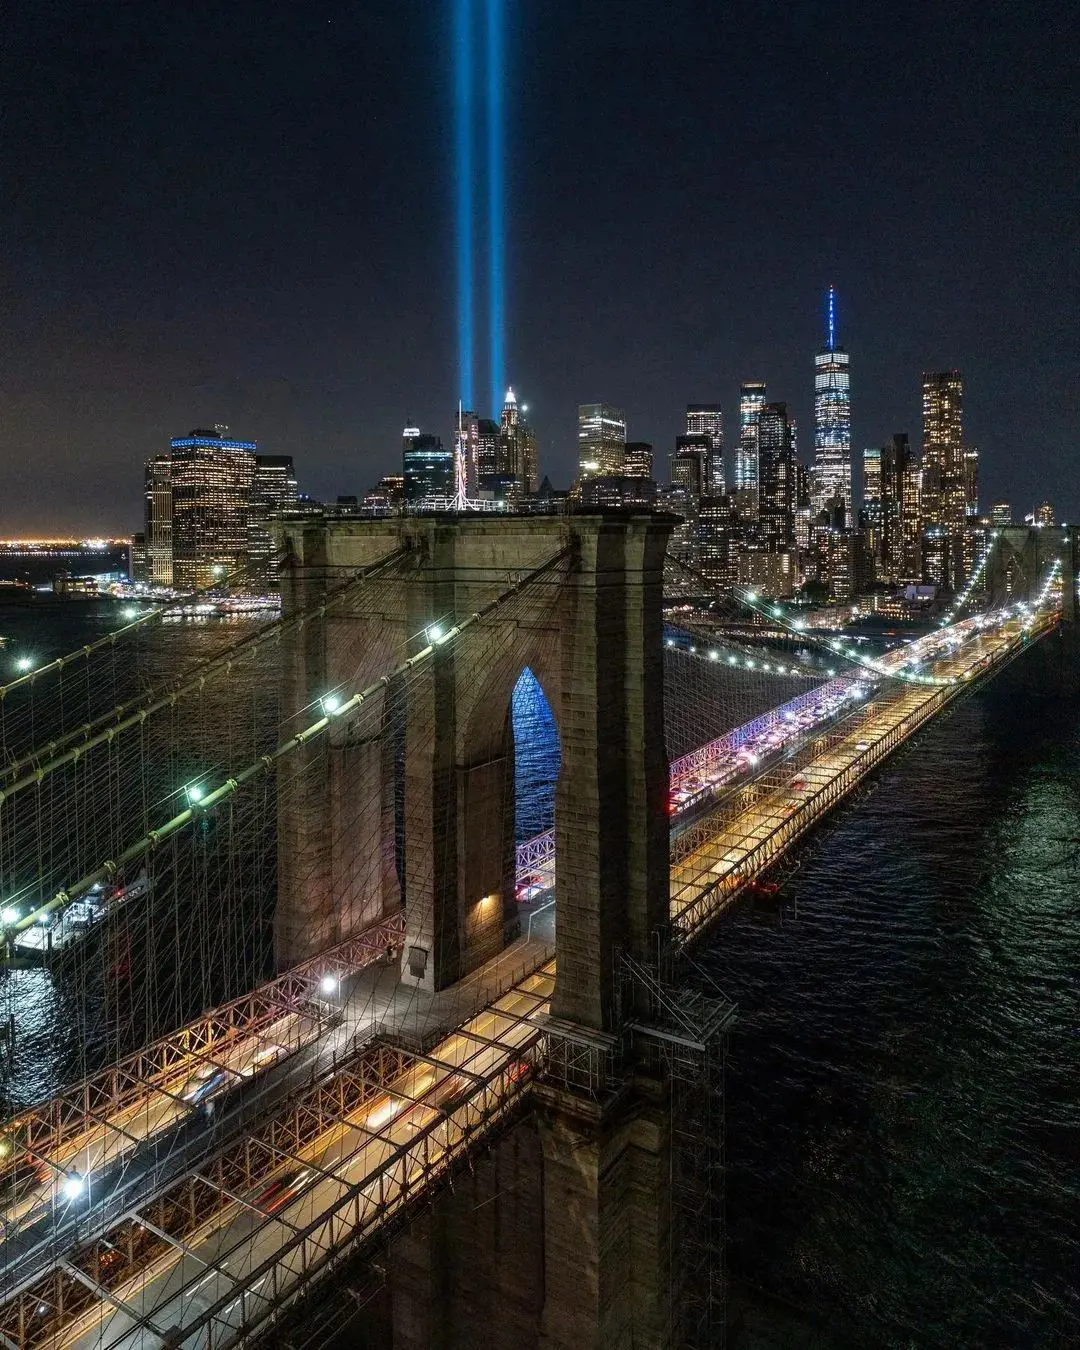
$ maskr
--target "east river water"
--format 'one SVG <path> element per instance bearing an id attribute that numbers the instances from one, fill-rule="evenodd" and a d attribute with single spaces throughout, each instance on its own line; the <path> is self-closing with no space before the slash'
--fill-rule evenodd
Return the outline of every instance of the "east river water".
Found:
<path id="1" fill-rule="evenodd" d="M 1036 649 L 933 725 L 879 773 L 869 794 L 845 807 L 800 852 L 778 898 L 738 909 L 716 927 L 695 959 L 741 1010 L 730 1044 L 727 1109 L 729 1267 L 732 1279 L 731 1350 L 971 1347 L 1077 1347 L 1080 1336 L 1080 702 L 1056 676 L 1054 652 Z M 551 717 L 526 681 L 516 701 L 521 834 L 550 824 Z M 3 658 L 31 639 L 51 655 L 107 621 L 62 605 L 48 613 L 0 611 L 0 629 L 12 638 Z M 48 1057 L 48 1027 L 41 1028 L 36 1053 Z"/>

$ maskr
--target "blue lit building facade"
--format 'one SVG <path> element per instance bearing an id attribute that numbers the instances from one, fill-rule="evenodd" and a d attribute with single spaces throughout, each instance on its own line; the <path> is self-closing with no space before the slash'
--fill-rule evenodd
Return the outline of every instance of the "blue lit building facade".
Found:
<path id="1" fill-rule="evenodd" d="M 836 312 L 835 289 L 828 291 L 826 344 L 815 358 L 815 448 L 812 502 L 815 516 L 842 499 L 847 522 L 852 517 L 852 485 L 849 357 L 845 350 L 836 344 Z"/>
<path id="2" fill-rule="evenodd" d="M 445 504 L 454 497 L 455 490 L 455 454 L 453 448 L 445 447 L 439 437 L 421 433 L 415 428 L 407 428 L 403 438 L 403 462 L 404 496 L 406 504 L 414 509 L 434 498 Z"/>

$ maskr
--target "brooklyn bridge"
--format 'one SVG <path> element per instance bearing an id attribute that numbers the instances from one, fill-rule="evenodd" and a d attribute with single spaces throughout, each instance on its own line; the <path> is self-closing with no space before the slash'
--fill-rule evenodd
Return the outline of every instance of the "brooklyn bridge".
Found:
<path id="1" fill-rule="evenodd" d="M 724 1052 L 737 1009 L 695 964 L 694 944 L 744 893 L 774 889 L 791 849 L 918 731 L 1037 644 L 1075 643 L 1077 544 L 1065 529 L 1001 529 L 942 623 L 889 649 L 806 624 L 798 609 L 742 590 L 720 605 L 694 573 L 668 556 L 669 517 L 612 513 L 558 517 L 453 515 L 363 521 L 300 517 L 282 525 L 281 618 L 215 632 L 193 656 L 179 601 L 0 688 L 0 872 L 5 962 L 13 978 L 45 969 L 71 1051 L 0 1129 L 0 1345 L 10 1347 L 202 1347 L 376 1344 L 364 1330 L 367 1299 L 384 1299 L 393 1347 L 708 1347 L 722 1344 L 724 1320 Z M 551 817 L 524 831 L 514 707 L 526 679 L 558 733 L 547 790 Z M 3 1051 L 18 1063 L 23 1030 L 14 1006 Z"/>

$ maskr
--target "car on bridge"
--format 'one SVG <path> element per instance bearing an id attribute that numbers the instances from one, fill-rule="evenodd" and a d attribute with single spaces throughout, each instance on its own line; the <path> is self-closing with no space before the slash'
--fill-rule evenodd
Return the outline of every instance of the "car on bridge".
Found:
<path id="1" fill-rule="evenodd" d="M 272 1179 L 251 1201 L 251 1205 L 267 1214 L 272 1214 L 281 1210 L 303 1190 L 306 1185 L 316 1177 L 317 1173 L 315 1168 L 300 1168 L 286 1172 Z"/>
<path id="2" fill-rule="evenodd" d="M 188 1081 L 181 1095 L 183 1100 L 192 1105 L 199 1105 L 237 1079 L 237 1075 L 231 1071 L 216 1065 L 204 1065 Z"/>

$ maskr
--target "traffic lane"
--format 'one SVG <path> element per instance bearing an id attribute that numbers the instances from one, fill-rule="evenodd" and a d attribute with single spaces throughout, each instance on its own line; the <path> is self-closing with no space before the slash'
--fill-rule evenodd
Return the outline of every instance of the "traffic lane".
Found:
<path id="1" fill-rule="evenodd" d="M 192 1169 L 192 1159 L 206 1154 L 231 1134 L 240 1132 L 255 1118 L 276 1107 L 281 1100 L 323 1074 L 339 1055 L 371 1038 L 381 1022 L 389 996 L 384 986 L 396 987 L 396 970 L 371 966 L 360 973 L 372 977 L 372 987 L 366 995 L 367 1017 L 353 1011 L 342 1023 L 259 1075 L 254 1081 L 245 1079 L 201 1109 L 180 1116 L 170 1130 L 164 1130 L 135 1148 L 126 1158 L 95 1176 L 86 1201 L 70 1204 L 59 1218 L 54 1209 L 44 1211 L 0 1249 L 0 1267 L 9 1285 L 17 1277 L 20 1283 L 51 1262 L 56 1250 L 73 1245 L 88 1227 L 98 1228 L 112 1216 L 139 1206 L 140 1196 L 157 1192 Z"/>
<path id="2" fill-rule="evenodd" d="M 773 791 L 764 801 L 748 808 L 735 823 L 703 846 L 673 870 L 672 909 L 675 916 L 683 912 L 699 898 L 702 891 L 716 884 L 715 877 L 738 879 L 737 872 L 747 857 L 813 796 L 809 793 L 793 792 L 789 784 Z M 819 779 L 818 790 L 846 770 L 917 708 L 935 696 L 935 690 L 921 688 L 887 704 L 883 713 L 853 732 L 836 747 L 798 772 L 792 779 Z M 988 643 L 980 636 L 969 649 L 954 654 L 949 660 L 936 663 L 935 672 L 942 678 L 961 676 L 982 662 L 989 655 L 1002 653 L 1013 641 L 1007 636 Z"/>
<path id="3" fill-rule="evenodd" d="M 462 1068 L 483 1078 L 511 1060 L 515 1051 L 536 1035 L 534 1026 L 517 1018 L 537 1013 L 546 1005 L 537 998 L 550 996 L 552 977 L 538 973 L 465 1025 L 468 1030 L 489 1038 L 499 1034 L 505 1048 L 478 1043 L 463 1032 L 453 1034 L 436 1048 L 444 1068 L 420 1063 L 393 1081 L 386 1096 L 400 1095 L 402 1107 L 393 1113 L 380 1139 L 371 1137 L 370 1128 L 382 1125 L 386 1112 L 386 1097 L 364 1105 L 349 1121 L 332 1128 L 329 1141 L 324 1135 L 298 1158 L 298 1164 L 311 1163 L 315 1178 L 332 1169 L 345 1179 L 324 1176 L 305 1196 L 289 1204 L 288 1212 L 294 1220 L 310 1210 L 312 1220 L 369 1170 L 389 1166 L 401 1145 L 409 1142 L 426 1123 L 442 1128 L 437 1118 L 443 1113 L 439 1105 L 409 1104 L 409 1097 L 450 1089 L 455 1094 L 469 1089 L 471 1080 L 460 1081 Z M 138 1319 L 174 1298 L 183 1299 L 194 1277 L 205 1290 L 207 1278 L 192 1270 L 192 1263 L 211 1264 L 241 1275 L 251 1269 L 251 1252 L 261 1253 L 268 1240 L 273 1251 L 277 1238 L 262 1236 L 256 1249 L 246 1239 L 256 1219 L 254 1210 L 233 1208 L 196 1242 L 188 1240 L 189 1255 L 168 1252 L 139 1277 L 135 1296 L 126 1286 L 116 1294 L 133 1308 L 135 1316 L 118 1311 L 106 1316 L 110 1344 L 116 1336 L 141 1335 Z M 67 1336 L 63 1344 L 78 1344 L 83 1334 L 98 1335 L 93 1329 Z M 227 1243 L 239 1250 L 225 1261 L 221 1251 Z M 276 1177 L 288 1166 L 275 1170 Z"/>
<path id="4" fill-rule="evenodd" d="M 64 1224 L 64 1214 L 57 1217 L 55 1210 L 72 1206 L 84 1217 L 88 1209 L 82 1202 L 96 1190 L 100 1190 L 105 1176 L 149 1142 L 196 1114 L 206 1101 L 253 1078 L 297 1051 L 289 1049 L 295 1033 L 312 1025 L 310 1018 L 294 1013 L 230 1046 L 225 1055 L 192 1055 L 172 1078 L 177 1091 L 171 1094 L 161 1087 L 152 1088 L 153 1098 L 126 1108 L 117 1119 L 97 1125 L 94 1138 L 83 1136 L 76 1147 L 65 1149 L 61 1154 L 43 1157 L 40 1168 L 49 1174 L 7 1207 L 0 1218 L 0 1244 L 7 1244 L 45 1216 L 35 1211 L 49 1210 L 55 1224 Z M 83 1183 L 76 1191 L 64 1186 L 69 1178 Z M 210 1089 L 200 1095 L 192 1091 L 192 1087 Z M 315 1038 L 306 1034 L 300 1045 Z M 18 1253 L 25 1256 L 25 1243 Z M 7 1255 L 0 1249 L 0 1261 Z"/>
<path id="5" fill-rule="evenodd" d="M 469 1055 L 469 1046 L 447 1043 L 454 1067 L 434 1074 L 435 1080 L 421 1101 L 405 1106 L 375 1139 L 361 1126 L 336 1142 L 331 1152 L 318 1160 L 327 1176 L 315 1170 L 314 1184 L 282 1208 L 280 1214 L 264 1222 L 250 1240 L 223 1254 L 216 1239 L 215 1269 L 204 1276 L 190 1266 L 168 1283 L 153 1291 L 144 1308 L 158 1325 L 190 1324 L 193 1293 L 205 1311 L 216 1304 L 224 1304 L 215 1315 L 215 1326 L 239 1326 L 242 1319 L 252 1317 L 252 1299 L 258 1300 L 258 1290 L 241 1300 L 241 1288 L 253 1271 L 280 1250 L 285 1239 L 314 1224 L 316 1228 L 309 1241 L 331 1243 L 343 1219 L 332 1214 L 358 1183 L 365 1183 L 357 1201 L 362 1225 L 379 1209 L 380 1173 L 396 1169 L 395 1185 L 399 1193 L 419 1179 L 426 1163 L 409 1154 L 410 1144 L 425 1155 L 427 1167 L 438 1161 L 465 1137 L 461 1076 L 456 1067 L 463 1052 L 472 1071 L 485 1077 L 508 1065 L 516 1054 L 536 1033 L 532 1026 L 517 1024 L 504 1050 L 486 1046 Z M 194 1276 L 198 1287 L 182 1292 L 180 1286 Z M 448 1103 L 439 1097 L 440 1088 L 452 1094 Z M 493 1029 L 486 1017 L 480 1022 L 486 1032 Z M 237 1237 L 237 1225 L 233 1225 L 228 1237 Z M 241 1221 L 244 1228 L 250 1227 L 250 1215 Z M 378 1103 L 366 1119 L 379 1113 Z"/>

